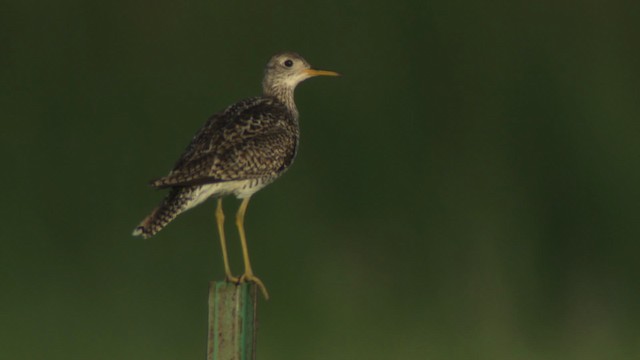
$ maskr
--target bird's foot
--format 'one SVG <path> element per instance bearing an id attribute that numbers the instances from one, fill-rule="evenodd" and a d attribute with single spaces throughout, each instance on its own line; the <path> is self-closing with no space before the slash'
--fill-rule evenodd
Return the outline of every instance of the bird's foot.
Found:
<path id="1" fill-rule="evenodd" d="M 230 283 L 239 284 L 241 281 L 239 277 L 236 277 L 230 274 L 226 274 L 225 279 L 225 280 Z"/>
<path id="2" fill-rule="evenodd" d="M 269 299 L 269 295 L 267 290 L 264 284 L 259 278 L 252 274 L 248 274 L 246 273 L 240 277 L 238 283 L 246 283 L 251 282 L 257 285 L 260 289 L 265 299 L 267 300 Z"/>

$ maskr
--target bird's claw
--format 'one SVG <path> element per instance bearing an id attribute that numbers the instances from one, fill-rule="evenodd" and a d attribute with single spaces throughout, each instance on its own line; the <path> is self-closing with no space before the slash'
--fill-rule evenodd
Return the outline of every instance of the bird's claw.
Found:
<path id="1" fill-rule="evenodd" d="M 248 283 L 250 282 L 256 284 L 260 289 L 266 301 L 269 299 L 269 295 L 267 290 L 263 282 L 257 277 L 252 274 L 243 274 L 238 280 L 238 284 L 241 283 Z"/>
<path id="2" fill-rule="evenodd" d="M 238 284 L 241 282 L 240 278 L 238 277 L 233 276 L 233 275 L 228 274 L 225 276 L 225 280 L 229 283 L 232 283 L 237 285 Z"/>

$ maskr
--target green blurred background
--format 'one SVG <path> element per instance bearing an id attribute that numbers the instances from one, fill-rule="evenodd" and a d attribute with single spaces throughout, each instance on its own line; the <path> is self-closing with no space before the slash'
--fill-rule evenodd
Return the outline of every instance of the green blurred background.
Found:
<path id="1" fill-rule="evenodd" d="M 183 215 L 150 241 L 131 237 L 131 230 L 164 196 L 146 186 L 148 180 L 165 174 L 208 116 L 235 101 L 259 93 L 263 66 L 273 53 L 283 50 L 297 51 L 318 68 L 340 71 L 344 77 L 307 80 L 297 90 L 302 136 L 298 160 L 285 176 L 252 198 L 246 223 L 255 270 L 268 286 L 272 299 L 259 305 L 258 359 L 628 359 L 640 357 L 640 224 L 640 190 L 639 12 L 633 2 L 613 1 L 556 2 L 396 1 L 58 1 L 3 2 L 0 13 L 1 141 L 3 159 L 0 294 L 0 359 L 205 359 L 208 281 L 223 278 L 212 201 Z M 238 201 L 225 201 L 235 272 L 241 272 L 241 259 L 232 220 Z"/>

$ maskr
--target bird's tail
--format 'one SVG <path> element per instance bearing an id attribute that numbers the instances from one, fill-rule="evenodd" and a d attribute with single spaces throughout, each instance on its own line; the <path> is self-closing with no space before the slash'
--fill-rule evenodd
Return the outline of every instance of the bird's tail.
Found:
<path id="1" fill-rule="evenodd" d="M 174 187 L 161 203 L 135 228 L 132 234 L 134 236 L 141 236 L 144 238 L 148 238 L 154 235 L 164 228 L 167 224 L 177 217 L 181 213 L 189 208 L 189 204 L 192 199 L 189 195 L 191 189 L 182 187 Z"/>

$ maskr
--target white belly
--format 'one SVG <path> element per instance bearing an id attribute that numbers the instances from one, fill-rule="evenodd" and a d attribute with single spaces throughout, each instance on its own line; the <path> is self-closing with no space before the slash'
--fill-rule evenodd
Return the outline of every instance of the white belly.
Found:
<path id="1" fill-rule="evenodd" d="M 223 196 L 233 194 L 238 198 L 241 199 L 249 197 L 262 188 L 271 182 L 258 179 L 231 181 L 204 185 L 195 190 L 190 194 L 191 200 L 188 205 L 187 209 L 192 208 L 198 205 L 211 197 Z"/>

